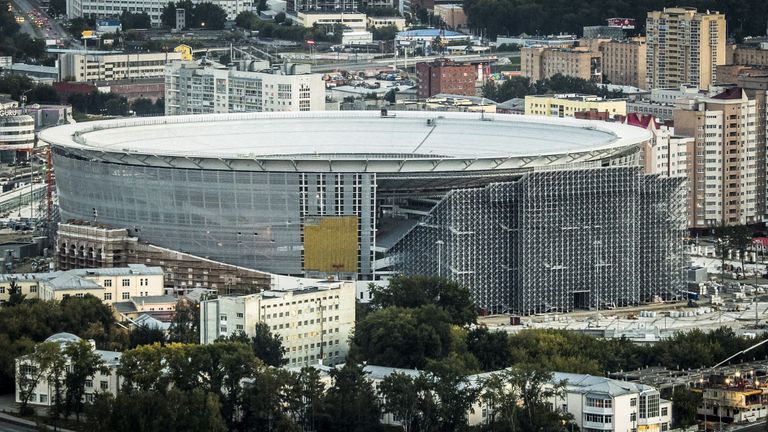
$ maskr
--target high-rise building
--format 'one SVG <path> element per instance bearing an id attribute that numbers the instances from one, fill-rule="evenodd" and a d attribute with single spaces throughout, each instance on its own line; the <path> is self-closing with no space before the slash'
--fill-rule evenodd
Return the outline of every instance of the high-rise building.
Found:
<path id="1" fill-rule="evenodd" d="M 602 43 L 600 47 L 602 55 L 602 72 L 606 80 L 612 84 L 631 86 L 642 88 L 646 87 L 646 64 L 647 46 L 644 38 L 635 38 L 628 40 L 614 40 Z"/>
<path id="2" fill-rule="evenodd" d="M 476 76 L 475 66 L 468 64 L 462 64 L 446 59 L 438 59 L 432 62 L 426 62 L 418 63 L 416 67 L 419 83 L 417 92 L 418 98 L 428 98 L 440 93 L 473 96 L 476 94 L 475 88 Z"/>
<path id="3" fill-rule="evenodd" d="M 646 174 L 656 174 L 667 177 L 687 177 L 688 163 L 688 155 L 693 153 L 694 138 L 685 136 L 677 135 L 673 128 L 658 123 L 653 115 L 644 115 L 632 112 L 626 116 L 626 124 L 644 128 L 652 133 L 652 139 L 640 145 L 640 163 Z"/>
<path id="4" fill-rule="evenodd" d="M 647 88 L 676 87 L 685 84 L 693 84 L 705 89 L 716 82 L 716 66 L 725 64 L 726 17 L 718 12 L 699 13 L 695 8 L 676 8 L 648 12 L 646 24 L 647 46 L 646 74 Z"/>
<path id="5" fill-rule="evenodd" d="M 312 286 L 302 287 L 290 290 L 274 290 L 243 296 L 221 296 L 213 300 L 203 301 L 200 306 L 200 342 L 204 344 L 213 342 L 220 337 L 226 337 L 238 332 L 243 332 L 250 337 L 254 336 L 257 322 L 268 324 L 272 333 L 281 336 L 288 366 L 307 366 L 314 363 L 335 364 L 344 363 L 348 349 L 348 341 L 354 327 L 355 319 L 355 283 L 350 281 L 336 282 L 319 282 Z"/>
<path id="6" fill-rule="evenodd" d="M 587 47 L 565 48 L 536 46 L 521 48 L 521 75 L 527 77 L 532 81 L 537 81 L 551 77 L 557 74 L 600 82 L 602 81 L 601 60 L 600 53 L 591 50 Z"/>
<path id="7" fill-rule="evenodd" d="M 279 71 L 262 72 L 252 71 L 270 67 L 266 62 L 244 65 L 243 70 L 234 70 L 212 62 L 175 62 L 167 65 L 165 76 L 165 115 L 217 113 L 253 112 L 316 111 L 325 109 L 325 84 L 320 74 L 297 74 L 302 70 L 291 65 L 284 65 Z"/>
<path id="8" fill-rule="evenodd" d="M 758 142 L 756 101 L 749 99 L 743 89 L 734 86 L 714 96 L 697 99 L 690 108 L 677 109 L 674 116 L 675 131 L 680 134 L 695 137 L 695 151 L 689 159 L 689 226 L 696 228 L 706 228 L 722 224 L 731 225 L 761 222 L 763 218 L 764 205 L 758 202 L 758 196 L 765 196 L 765 181 L 758 181 L 758 171 L 765 163 L 765 142 Z"/>

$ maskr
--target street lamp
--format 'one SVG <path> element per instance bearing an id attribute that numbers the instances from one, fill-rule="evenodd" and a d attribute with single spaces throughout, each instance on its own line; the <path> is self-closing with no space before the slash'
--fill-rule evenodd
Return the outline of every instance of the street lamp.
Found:
<path id="1" fill-rule="evenodd" d="M 442 240 L 438 240 L 434 243 L 436 243 L 438 247 L 438 276 L 441 277 L 442 275 L 441 268 L 442 270 L 442 247 L 444 243 L 444 241 Z"/>

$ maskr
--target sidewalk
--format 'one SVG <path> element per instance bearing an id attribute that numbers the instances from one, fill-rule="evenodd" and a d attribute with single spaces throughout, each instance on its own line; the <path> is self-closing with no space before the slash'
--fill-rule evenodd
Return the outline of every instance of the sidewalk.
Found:
<path id="1" fill-rule="evenodd" d="M 18 417 L 16 414 L 18 411 L 18 406 L 15 402 L 14 395 L 0 395 L 0 422 L 7 423 L 30 428 L 33 430 L 38 430 L 38 422 L 33 421 Z M 55 430 L 62 432 L 76 432 L 71 430 L 59 427 Z M 49 429 L 53 430 L 52 426 L 47 425 Z"/>

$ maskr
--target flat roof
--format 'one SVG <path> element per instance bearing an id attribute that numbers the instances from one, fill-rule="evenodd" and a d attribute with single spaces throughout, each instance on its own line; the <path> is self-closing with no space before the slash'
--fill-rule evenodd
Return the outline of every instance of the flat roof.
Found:
<path id="1" fill-rule="evenodd" d="M 504 164 L 512 159 L 580 154 L 594 158 L 617 152 L 650 139 L 650 133 L 640 128 L 613 123 L 564 118 L 467 113 L 393 111 L 384 118 L 378 111 L 220 114 L 122 119 L 64 125 L 41 131 L 40 136 L 43 141 L 75 152 L 113 162 L 139 164 L 181 168 L 271 170 L 293 171 L 306 169 L 328 171 L 358 171 L 361 163 L 369 164 L 398 161 L 402 171 L 406 162 L 432 162 L 431 171 L 457 170 L 456 163 L 463 170 L 511 168 Z M 204 159 L 219 165 L 201 164 Z M 572 156 L 568 161 L 584 162 Z M 270 162 L 275 166 L 264 166 Z"/>

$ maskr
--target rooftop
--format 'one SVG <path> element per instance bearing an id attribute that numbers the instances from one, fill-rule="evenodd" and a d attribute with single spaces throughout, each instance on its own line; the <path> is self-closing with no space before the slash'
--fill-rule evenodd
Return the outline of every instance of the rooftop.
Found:
<path id="1" fill-rule="evenodd" d="M 169 166 L 166 156 L 179 158 L 175 167 L 194 163 L 200 169 L 201 158 L 226 170 L 251 169 L 254 165 L 282 171 L 307 170 L 357 171 L 364 161 L 367 170 L 375 171 L 374 165 L 390 167 L 392 161 L 397 162 L 399 172 L 409 170 L 399 162 L 407 159 L 415 166 L 428 161 L 431 171 L 507 169 L 504 162 L 514 158 L 617 150 L 648 140 L 651 134 L 638 128 L 617 124 L 570 119 L 464 113 L 400 112 L 384 117 L 374 111 L 220 114 L 124 119 L 72 124 L 47 129 L 41 132 L 41 139 L 54 145 L 65 147 L 84 156 L 126 162 L 126 154 L 145 165 Z"/>

